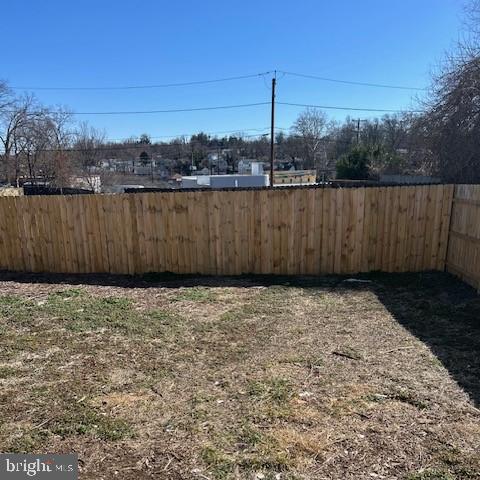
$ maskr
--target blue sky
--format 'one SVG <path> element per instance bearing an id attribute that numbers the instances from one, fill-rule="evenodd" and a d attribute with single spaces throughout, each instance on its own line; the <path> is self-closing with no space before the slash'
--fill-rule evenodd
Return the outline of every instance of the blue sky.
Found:
<path id="1" fill-rule="evenodd" d="M 424 87 L 428 85 L 429 75 L 459 35 L 463 2 L 459 0 L 343 0 L 252 1 L 248 0 L 163 1 L 81 0 L 73 2 L 62 0 L 4 2 L 1 16 L 10 20 L 2 22 L 2 56 L 0 76 L 16 87 L 52 87 L 144 85 L 183 82 L 252 74 L 276 69 L 348 80 Z M 237 104 L 268 101 L 270 76 L 222 83 L 160 89 L 97 91 L 35 91 L 40 100 L 49 105 L 68 105 L 75 111 L 149 110 Z M 269 106 L 250 108 L 218 111 L 146 115 L 84 116 L 78 117 L 105 131 L 109 138 L 121 138 L 146 132 L 155 137 L 203 131 L 243 130 L 269 127 Z M 330 83 L 284 76 L 279 74 L 277 100 L 286 102 L 375 108 L 402 109 L 415 107 L 411 91 L 381 89 Z M 279 105 L 277 109 L 277 126 L 289 128 L 300 109 Z M 347 112 L 327 111 L 330 118 L 343 119 Z M 351 116 L 365 118 L 373 114 L 352 112 Z"/>

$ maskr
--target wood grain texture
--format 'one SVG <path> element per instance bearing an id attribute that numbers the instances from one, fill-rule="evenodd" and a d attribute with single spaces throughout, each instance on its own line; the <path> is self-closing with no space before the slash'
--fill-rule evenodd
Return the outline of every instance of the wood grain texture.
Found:
<path id="1" fill-rule="evenodd" d="M 480 291 L 480 185 L 456 185 L 450 194 L 454 198 L 450 201 L 443 202 L 441 216 L 443 220 L 440 229 L 439 256 L 447 249 L 447 271 L 459 277 Z M 446 223 L 450 217 L 449 230 L 447 240 L 445 239 Z M 439 262 L 437 258 L 437 266 Z"/>
<path id="2" fill-rule="evenodd" d="M 270 190 L 213 191 L 74 196 L 0 198 L 0 268 L 15 271 L 140 274 L 150 272 L 167 272 L 218 275 L 236 275 L 252 273 L 277 274 L 320 274 L 365 272 L 374 270 L 395 271 L 416 271 L 445 268 L 448 246 L 448 263 L 458 271 L 465 271 L 469 278 L 477 278 L 480 259 L 478 250 L 480 235 L 480 186 L 457 186 L 447 185 L 429 186 L 352 188 L 281 188 Z"/>

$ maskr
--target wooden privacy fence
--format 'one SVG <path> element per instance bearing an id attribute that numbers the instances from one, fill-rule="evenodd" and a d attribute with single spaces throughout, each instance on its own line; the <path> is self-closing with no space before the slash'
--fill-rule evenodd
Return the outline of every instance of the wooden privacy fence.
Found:
<path id="1" fill-rule="evenodd" d="M 280 188 L 256 190 L 174 192 L 113 195 L 39 196 L 0 199 L 0 268 L 6 270 L 80 273 L 95 272 L 128 273 L 163 272 L 217 274 L 261 273 L 266 274 L 306 274 L 349 273 L 378 270 L 389 271 L 416 271 L 445 268 L 450 218 L 454 186 L 448 185 L 427 186 L 348 188 Z M 452 257 L 452 265 L 457 265 L 458 260 Z"/>
<path id="2" fill-rule="evenodd" d="M 447 262 L 447 270 L 460 277 L 480 291 L 480 185 L 456 185 L 453 204 Z"/>

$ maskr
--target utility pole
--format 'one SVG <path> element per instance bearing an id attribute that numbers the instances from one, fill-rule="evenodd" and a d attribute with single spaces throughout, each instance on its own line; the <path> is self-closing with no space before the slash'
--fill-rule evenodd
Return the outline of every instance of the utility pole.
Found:
<path id="1" fill-rule="evenodd" d="M 273 188 L 274 182 L 274 167 L 275 145 L 275 99 L 276 77 L 276 70 L 272 79 L 272 88 L 271 111 L 271 127 L 270 142 L 271 140 L 270 147 L 270 187 Z"/>
<path id="2" fill-rule="evenodd" d="M 360 120 L 361 122 L 360 118 L 358 120 L 357 118 L 357 123 L 356 138 L 356 142 L 358 146 L 359 143 L 360 126 Z"/>
<path id="3" fill-rule="evenodd" d="M 194 168 L 194 147 L 192 142 L 191 144 L 191 166 L 190 171 L 192 176 L 193 174 Z"/>

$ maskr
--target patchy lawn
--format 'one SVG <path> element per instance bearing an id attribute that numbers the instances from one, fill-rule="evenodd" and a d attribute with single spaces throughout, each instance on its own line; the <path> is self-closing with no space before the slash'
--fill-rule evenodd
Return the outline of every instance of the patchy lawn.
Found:
<path id="1" fill-rule="evenodd" d="M 87 285 L 67 277 L 7 276 L 0 281 L 0 451 L 79 453 L 82 479 L 379 479 L 444 480 L 480 478 L 480 328 L 480 299 L 472 290 L 445 274 L 363 276 L 360 283 L 337 277 L 284 279 L 163 279 L 152 276 L 143 280 L 90 278 Z"/>

